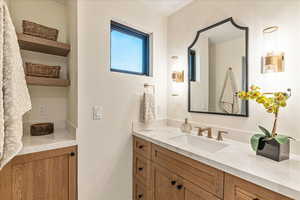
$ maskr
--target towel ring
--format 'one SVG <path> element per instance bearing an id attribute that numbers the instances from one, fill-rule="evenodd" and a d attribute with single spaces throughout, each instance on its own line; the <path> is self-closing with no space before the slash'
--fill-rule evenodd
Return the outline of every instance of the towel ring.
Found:
<path id="1" fill-rule="evenodd" d="M 155 93 L 155 85 L 150 85 L 152 84 L 145 83 L 144 85 L 144 89 L 147 88 L 151 87 L 154 95 Z"/>

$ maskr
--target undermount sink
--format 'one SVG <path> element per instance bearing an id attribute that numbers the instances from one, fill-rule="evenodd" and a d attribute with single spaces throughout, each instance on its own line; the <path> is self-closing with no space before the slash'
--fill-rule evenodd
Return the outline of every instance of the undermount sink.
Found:
<path id="1" fill-rule="evenodd" d="M 216 152 L 221 150 L 228 146 L 229 145 L 221 142 L 215 141 L 212 139 L 201 138 L 200 136 L 184 135 L 181 136 L 179 136 L 171 138 L 170 140 L 176 143 L 193 147 L 203 151 L 206 151 L 212 153 L 216 153 Z"/>

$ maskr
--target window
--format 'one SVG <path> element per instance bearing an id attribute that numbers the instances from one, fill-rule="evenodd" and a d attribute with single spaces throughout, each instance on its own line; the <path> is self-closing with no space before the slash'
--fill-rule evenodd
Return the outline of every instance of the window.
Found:
<path id="1" fill-rule="evenodd" d="M 190 72 L 190 81 L 196 81 L 196 52 L 194 50 L 190 50 L 189 52 Z"/>
<path id="2" fill-rule="evenodd" d="M 111 71 L 121 72 L 149 76 L 150 72 L 149 67 L 149 34 L 147 34 L 129 27 L 118 23 L 111 20 Z"/>

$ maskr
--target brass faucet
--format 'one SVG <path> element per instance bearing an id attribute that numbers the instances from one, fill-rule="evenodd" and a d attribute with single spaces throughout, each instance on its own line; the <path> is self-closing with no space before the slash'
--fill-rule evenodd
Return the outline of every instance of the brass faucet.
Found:
<path id="1" fill-rule="evenodd" d="M 223 141 L 223 138 L 222 134 L 228 134 L 228 132 L 226 131 L 218 131 L 217 141 L 218 140 L 219 141 Z"/>
<path id="2" fill-rule="evenodd" d="M 212 138 L 212 128 L 209 127 L 207 128 L 196 127 L 198 128 L 198 136 L 203 136 L 203 132 L 207 131 L 207 136 L 208 138 Z"/>

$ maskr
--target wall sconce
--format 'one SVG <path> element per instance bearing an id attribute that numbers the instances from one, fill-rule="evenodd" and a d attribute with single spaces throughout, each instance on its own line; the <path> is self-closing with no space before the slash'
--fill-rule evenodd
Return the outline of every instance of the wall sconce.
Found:
<path id="1" fill-rule="evenodd" d="M 262 73 L 277 72 L 283 72 L 285 71 L 284 54 L 283 52 L 278 52 L 278 46 L 277 41 L 278 43 L 278 38 L 277 34 L 279 27 L 277 26 L 273 26 L 271 27 L 265 28 L 263 31 L 264 39 L 265 51 L 265 55 L 262 59 Z"/>
<path id="2" fill-rule="evenodd" d="M 175 82 L 180 83 L 184 82 L 184 71 L 181 71 L 178 63 L 178 56 L 173 56 L 171 57 L 172 61 L 172 71 L 173 69 L 172 76 L 172 80 Z"/>
<path id="3" fill-rule="evenodd" d="M 179 64 L 178 56 L 172 56 L 171 58 L 171 62 L 172 70 L 171 68 L 172 74 L 171 73 L 172 83 L 172 96 L 179 96 L 178 92 L 181 90 L 181 84 L 176 84 L 179 83 L 183 83 L 184 81 L 184 72 Z"/>
<path id="4" fill-rule="evenodd" d="M 178 72 L 180 71 L 173 71 L 172 74 L 172 80 L 175 82 L 180 83 L 184 82 L 184 71 Z"/>

